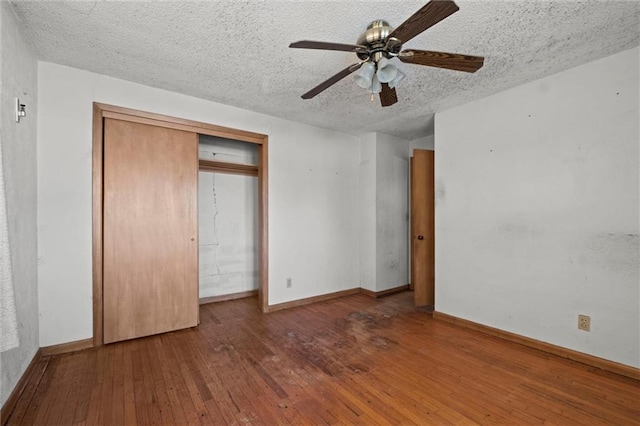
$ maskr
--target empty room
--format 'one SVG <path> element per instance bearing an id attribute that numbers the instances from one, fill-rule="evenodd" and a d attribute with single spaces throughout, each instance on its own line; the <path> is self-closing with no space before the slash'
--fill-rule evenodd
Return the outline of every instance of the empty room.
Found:
<path id="1" fill-rule="evenodd" d="M 329 1 L 287 0 L 103 1 L 0 0 L 0 425 L 281 425 L 639 424 L 640 413 L 640 1 L 431 0 Z"/>

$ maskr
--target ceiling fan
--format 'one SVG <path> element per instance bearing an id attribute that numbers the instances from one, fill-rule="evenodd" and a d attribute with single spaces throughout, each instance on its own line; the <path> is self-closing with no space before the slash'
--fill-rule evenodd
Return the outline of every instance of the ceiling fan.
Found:
<path id="1" fill-rule="evenodd" d="M 354 79 L 359 86 L 371 91 L 372 95 L 379 92 L 382 107 L 390 106 L 398 102 L 395 87 L 405 76 L 389 60 L 395 57 L 405 63 L 443 68 L 473 73 L 483 66 L 484 58 L 480 57 L 451 53 L 410 49 L 402 50 L 402 45 L 460 9 L 452 0 L 431 0 L 397 28 L 392 28 L 387 21 L 377 20 L 370 23 L 367 28 L 358 38 L 355 44 L 347 44 L 304 40 L 291 43 L 290 48 L 314 49 L 353 52 L 361 61 L 344 69 L 301 96 L 304 100 L 312 98 L 349 75 L 359 70 Z"/>

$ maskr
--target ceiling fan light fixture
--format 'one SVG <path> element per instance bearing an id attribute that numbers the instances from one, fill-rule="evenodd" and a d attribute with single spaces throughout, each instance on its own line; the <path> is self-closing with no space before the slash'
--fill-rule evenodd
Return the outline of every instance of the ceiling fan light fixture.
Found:
<path id="1" fill-rule="evenodd" d="M 354 76 L 354 80 L 358 86 L 364 89 L 368 89 L 371 88 L 373 79 L 374 77 L 376 68 L 374 63 L 370 62 L 366 62 Z"/>
<path id="2" fill-rule="evenodd" d="M 372 95 L 379 94 L 381 107 L 388 107 L 398 102 L 396 88 L 406 76 L 390 60 L 396 57 L 403 63 L 441 68 L 471 73 L 475 72 L 484 65 L 484 57 L 414 49 L 403 50 L 403 45 L 426 30 L 457 12 L 459 8 L 453 0 L 429 0 L 426 4 L 397 27 L 392 28 L 386 20 L 376 20 L 370 23 L 354 44 L 337 43 L 308 40 L 303 40 L 290 44 L 290 48 L 318 49 L 350 52 L 356 54 L 359 61 L 332 76 L 301 96 L 304 99 L 310 99 L 332 86 L 354 72 L 354 80 L 359 87 L 369 91 Z"/>
<path id="3" fill-rule="evenodd" d="M 405 78 L 405 74 L 403 73 L 399 70 L 398 69 L 395 78 L 388 83 L 390 88 L 394 88 L 398 86 L 403 79 Z"/>
<path id="4" fill-rule="evenodd" d="M 392 81 L 396 78 L 398 71 L 397 67 L 393 64 L 391 62 L 388 58 L 382 57 L 377 64 L 377 76 L 378 80 L 382 83 L 388 83 Z"/>

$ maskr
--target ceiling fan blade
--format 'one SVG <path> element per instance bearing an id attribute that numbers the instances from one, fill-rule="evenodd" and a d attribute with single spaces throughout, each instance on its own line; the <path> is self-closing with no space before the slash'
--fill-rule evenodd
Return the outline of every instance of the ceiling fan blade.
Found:
<path id="1" fill-rule="evenodd" d="M 290 43 L 289 47 L 292 48 L 315 49 L 325 50 L 342 51 L 359 53 L 360 52 L 367 52 L 367 47 L 360 45 L 337 43 L 306 40 Z"/>
<path id="2" fill-rule="evenodd" d="M 474 73 L 483 66 L 484 61 L 483 57 L 472 56 L 452 53 L 430 51 L 416 50 L 404 50 L 397 56 L 402 62 L 421 65 L 443 68 L 465 72 Z"/>
<path id="3" fill-rule="evenodd" d="M 362 65 L 362 63 L 357 63 L 352 65 L 351 65 L 323 82 L 301 96 L 304 99 L 310 99 L 328 88 L 342 79 L 359 69 Z"/>
<path id="4" fill-rule="evenodd" d="M 397 102 L 397 96 L 395 88 L 390 88 L 387 83 L 382 83 L 382 89 L 380 93 L 380 100 L 382 107 L 391 106 Z"/>
<path id="5" fill-rule="evenodd" d="M 424 6 L 394 30 L 389 36 L 397 38 L 405 43 L 432 26 L 459 10 L 459 8 L 452 0 L 432 0 Z"/>

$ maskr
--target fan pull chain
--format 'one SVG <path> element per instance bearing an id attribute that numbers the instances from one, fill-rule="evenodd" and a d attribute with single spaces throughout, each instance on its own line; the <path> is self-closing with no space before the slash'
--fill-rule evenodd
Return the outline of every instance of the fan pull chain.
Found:
<path id="1" fill-rule="evenodd" d="M 372 92 L 370 96 L 370 101 L 373 102 L 374 102 L 374 93 Z"/>

